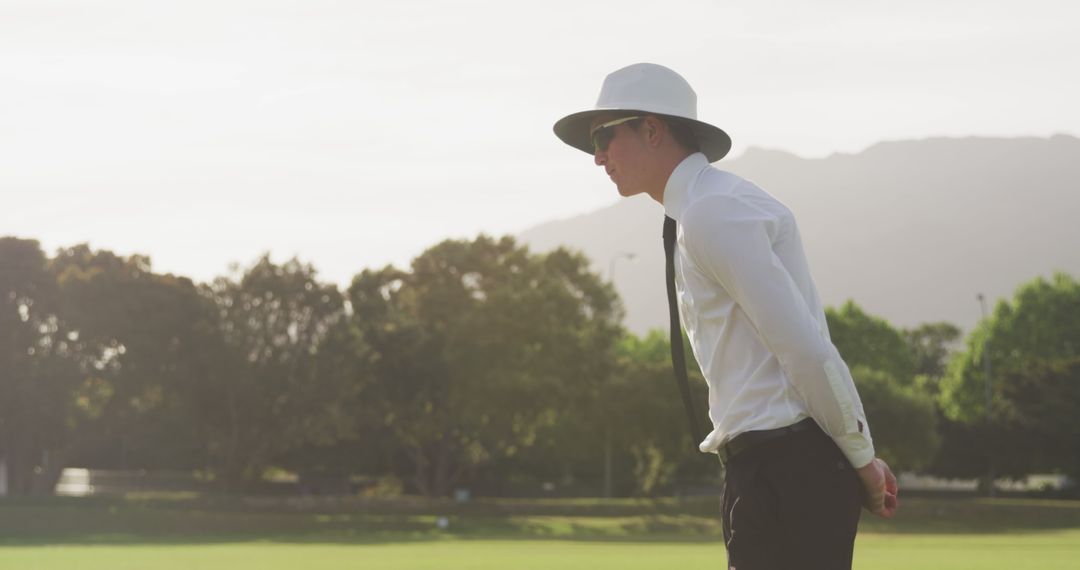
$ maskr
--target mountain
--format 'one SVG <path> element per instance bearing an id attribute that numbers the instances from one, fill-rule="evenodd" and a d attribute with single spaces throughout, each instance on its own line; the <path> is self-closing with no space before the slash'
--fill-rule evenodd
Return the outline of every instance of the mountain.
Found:
<path id="1" fill-rule="evenodd" d="M 849 298 L 897 326 L 910 327 L 920 323 L 945 320 L 969 330 L 980 319 L 979 292 L 991 299 L 1010 298 L 1019 284 L 1060 270 L 1080 276 L 1080 139 L 1064 134 L 1045 138 L 938 138 L 878 143 L 856 154 L 836 154 L 820 159 L 805 159 L 780 151 L 750 149 L 736 159 L 714 164 L 751 180 L 789 206 L 797 217 L 813 274 L 824 303 L 835 307 Z M 518 238 L 537 252 L 563 245 L 582 251 L 593 261 L 593 269 L 606 277 L 614 266 L 616 286 L 626 307 L 626 325 L 636 333 L 667 326 L 661 235 L 663 208 L 644 195 L 578 217 L 542 224 L 522 232 Z M 635 254 L 633 262 L 621 254 Z"/>

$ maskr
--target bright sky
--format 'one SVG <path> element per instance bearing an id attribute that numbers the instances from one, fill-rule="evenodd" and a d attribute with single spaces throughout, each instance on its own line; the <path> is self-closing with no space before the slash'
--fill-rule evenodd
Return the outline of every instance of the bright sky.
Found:
<path id="1" fill-rule="evenodd" d="M 47 250 L 88 241 L 94 247 L 150 255 L 157 269 L 208 281 L 234 260 L 246 265 L 267 249 L 278 262 L 296 254 L 317 266 L 326 279 L 344 284 L 361 268 L 402 263 L 443 238 L 508 233 L 612 204 L 614 188 L 586 155 L 559 143 L 550 127 L 562 115 L 592 107 L 606 73 L 639 60 L 667 64 L 687 78 L 699 94 L 699 117 L 725 128 L 735 140 L 734 157 L 751 145 L 782 149 L 809 157 L 860 150 L 880 140 L 949 136 L 1080 134 L 1080 4 L 1071 1 L 879 0 L 754 1 L 552 0 L 525 3 L 506 0 L 373 2 L 245 0 L 99 1 L 0 0 L 0 234 L 39 239 Z"/>

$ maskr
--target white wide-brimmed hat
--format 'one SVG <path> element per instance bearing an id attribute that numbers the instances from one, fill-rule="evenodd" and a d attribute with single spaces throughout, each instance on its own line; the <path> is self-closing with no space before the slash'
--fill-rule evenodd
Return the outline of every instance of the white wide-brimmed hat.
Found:
<path id="1" fill-rule="evenodd" d="M 554 133 L 564 142 L 591 155 L 594 151 L 590 138 L 590 123 L 598 115 L 615 111 L 649 114 L 677 120 L 689 126 L 695 134 L 701 150 L 710 162 L 718 161 L 726 155 L 731 146 L 731 138 L 721 129 L 697 119 L 697 95 L 686 80 L 674 71 L 661 65 L 646 63 L 637 63 L 612 72 L 604 80 L 598 100 L 593 109 L 572 114 L 561 119 L 554 124 Z"/>

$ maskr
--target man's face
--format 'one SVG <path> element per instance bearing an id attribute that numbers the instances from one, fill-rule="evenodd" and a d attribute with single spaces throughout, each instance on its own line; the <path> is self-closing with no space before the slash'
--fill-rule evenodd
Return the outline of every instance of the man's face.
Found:
<path id="1" fill-rule="evenodd" d="M 622 196 L 632 196 L 645 191 L 643 182 L 642 161 L 645 144 L 641 135 L 630 125 L 634 123 L 622 123 L 604 128 L 609 129 L 607 136 L 599 137 L 603 141 L 607 142 L 606 148 L 594 149 L 594 163 L 604 168 Z M 590 126 L 590 134 L 599 126 L 619 119 L 620 115 L 604 114 L 593 120 Z"/>

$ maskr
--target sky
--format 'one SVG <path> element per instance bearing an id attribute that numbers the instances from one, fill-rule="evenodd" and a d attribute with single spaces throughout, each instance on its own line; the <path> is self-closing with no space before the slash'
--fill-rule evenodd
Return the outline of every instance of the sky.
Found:
<path id="1" fill-rule="evenodd" d="M 860 151 L 878 141 L 944 136 L 1043 136 L 1080 133 L 1080 4 L 1064 1 L 911 0 L 719 1 L 380 1 L 263 0 L 103 1 L 0 0 L 0 234 L 37 239 L 47 252 L 80 243 L 126 255 L 149 254 L 156 270 L 207 281 L 268 251 L 276 262 L 295 256 L 316 266 L 325 280 L 345 285 L 361 269 L 404 264 L 442 239 L 518 233 L 534 225 L 606 207 L 618 199 L 613 187 L 589 156 L 560 143 L 550 129 L 558 117 L 593 107 L 605 74 L 641 60 L 666 65 L 682 74 L 698 93 L 698 117 L 725 129 L 734 138 L 733 157 L 753 146 L 784 150 L 809 158 Z"/>

